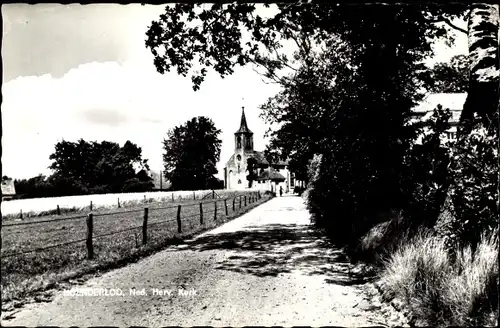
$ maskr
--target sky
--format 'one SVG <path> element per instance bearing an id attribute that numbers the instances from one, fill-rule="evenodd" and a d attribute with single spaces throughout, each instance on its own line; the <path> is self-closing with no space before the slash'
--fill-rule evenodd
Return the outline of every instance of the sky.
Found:
<path id="1" fill-rule="evenodd" d="M 48 167 L 51 163 L 49 156 L 54 150 L 54 145 L 60 140 L 75 141 L 81 138 L 88 141 L 113 141 L 122 144 L 129 139 L 143 149 L 143 158 L 148 159 L 151 169 L 157 172 L 162 170 L 162 142 L 168 130 L 196 116 L 209 116 L 221 131 L 222 146 L 218 177 L 223 178 L 223 166 L 234 150 L 234 133 L 239 127 L 242 106 L 244 106 L 249 128 L 254 132 L 254 149 L 264 150 L 267 140 L 263 137 L 267 127 L 259 116 L 259 106 L 280 90 L 278 86 L 266 83 L 251 67 L 237 68 L 232 76 L 222 79 L 216 74 L 209 74 L 199 91 L 194 92 L 189 77 L 184 78 L 173 72 L 162 75 L 155 70 L 152 53 L 144 46 L 146 29 L 164 10 L 165 5 L 113 4 L 71 5 L 51 4 L 8 4 L 2 6 L 3 24 L 2 55 L 3 62 L 2 107 L 2 174 L 15 178 L 28 178 L 41 174 L 50 174 Z M 435 46 L 436 56 L 429 61 L 444 61 L 459 53 L 467 53 L 467 40 L 465 35 L 457 34 L 458 38 L 452 49 L 440 43 Z"/>

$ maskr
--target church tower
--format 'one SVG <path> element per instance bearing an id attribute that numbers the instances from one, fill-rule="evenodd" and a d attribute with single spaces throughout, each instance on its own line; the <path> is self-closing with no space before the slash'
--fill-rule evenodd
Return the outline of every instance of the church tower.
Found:
<path id="1" fill-rule="evenodd" d="M 248 128 L 244 111 L 244 107 L 242 107 L 242 114 L 240 123 L 240 127 L 235 133 L 235 153 L 246 152 L 253 152 L 253 132 Z"/>
<path id="2" fill-rule="evenodd" d="M 253 141 L 253 132 L 248 127 L 245 114 L 244 107 L 242 107 L 242 111 L 240 125 L 239 129 L 234 133 L 235 137 L 235 147 L 234 154 L 226 166 L 226 172 L 227 176 L 226 181 L 226 188 L 233 189 L 245 189 L 248 183 L 247 178 L 247 159 L 254 156 Z"/>

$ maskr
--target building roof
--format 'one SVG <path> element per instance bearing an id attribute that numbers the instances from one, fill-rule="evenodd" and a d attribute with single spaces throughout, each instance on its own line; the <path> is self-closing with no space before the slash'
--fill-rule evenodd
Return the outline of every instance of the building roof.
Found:
<path id="1" fill-rule="evenodd" d="M 415 113 L 419 113 L 433 111 L 439 104 L 443 106 L 444 109 L 448 108 L 451 110 L 462 110 L 464 104 L 467 97 L 467 93 L 431 93 L 422 100 L 413 110 Z"/>
<path id="2" fill-rule="evenodd" d="M 414 114 L 410 122 L 413 123 L 420 121 L 422 122 L 430 119 L 433 114 L 434 108 L 435 110 L 439 104 L 445 109 L 449 109 L 452 115 L 450 118 L 449 122 L 452 126 L 458 124 L 463 107 L 464 104 L 467 97 L 467 93 L 432 93 L 427 96 L 412 110 Z"/>
<path id="3" fill-rule="evenodd" d="M 255 180 L 259 181 L 260 180 L 264 180 L 281 181 L 285 181 L 286 179 L 285 177 L 275 170 L 271 168 L 268 170 L 266 170 L 259 175 Z"/>
<path id="4" fill-rule="evenodd" d="M 10 180 L 6 180 L 2 181 L 1 188 L 2 196 L 7 196 L 14 195 L 16 194 L 14 182 L 12 179 L 8 179 Z"/>
<path id="5" fill-rule="evenodd" d="M 253 132 L 249 129 L 247 125 L 246 118 L 244 110 L 244 107 L 242 107 L 242 114 L 240 124 L 240 128 L 234 133 L 237 134 L 242 133 L 253 134 Z"/>
<path id="6" fill-rule="evenodd" d="M 263 152 L 258 151 L 254 151 L 254 153 L 252 157 L 256 160 L 257 164 L 265 165 L 269 165 L 269 163 L 266 159 L 263 153 Z"/>

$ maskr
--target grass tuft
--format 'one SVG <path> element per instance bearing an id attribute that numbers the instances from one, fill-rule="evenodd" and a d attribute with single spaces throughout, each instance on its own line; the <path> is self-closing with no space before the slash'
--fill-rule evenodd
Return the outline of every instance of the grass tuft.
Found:
<path id="1" fill-rule="evenodd" d="M 477 250 L 473 253 L 469 247 L 457 249 L 457 259 L 452 259 L 448 252 L 444 238 L 438 236 L 428 231 L 419 233 L 393 252 L 389 259 L 385 263 L 385 268 L 381 274 L 381 282 L 385 286 L 384 297 L 389 298 L 397 298 L 403 302 L 418 322 L 427 325 L 450 326 L 477 325 L 494 326 L 498 310 L 496 285 L 498 277 L 498 269 L 497 265 L 498 255 L 497 231 L 483 237 Z"/>

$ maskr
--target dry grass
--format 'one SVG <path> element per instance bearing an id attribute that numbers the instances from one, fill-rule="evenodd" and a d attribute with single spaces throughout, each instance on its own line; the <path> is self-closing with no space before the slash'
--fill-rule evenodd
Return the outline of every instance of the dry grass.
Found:
<path id="1" fill-rule="evenodd" d="M 429 232 L 421 232 L 394 252 L 385 264 L 385 268 L 381 275 L 381 279 L 387 298 L 397 298 L 403 302 L 418 322 L 427 325 L 447 326 L 452 325 L 462 326 L 467 325 L 495 325 L 495 314 L 497 310 L 496 297 L 496 284 L 498 277 L 498 244 L 496 239 L 497 231 L 490 235 L 485 235 L 475 253 L 468 248 L 459 249 L 457 259 L 453 260 L 448 254 L 444 239 Z"/>
<path id="2" fill-rule="evenodd" d="M 217 218 L 214 220 L 215 200 L 210 199 L 186 202 L 181 205 L 181 233 L 177 233 L 177 204 L 149 204 L 148 227 L 148 244 L 143 246 L 142 241 L 143 208 L 114 210 L 112 215 L 99 216 L 99 214 L 110 213 L 110 209 L 95 212 L 94 223 L 94 248 L 95 258 L 87 261 L 85 241 L 77 243 L 9 257 L 4 256 L 76 240 L 85 239 L 86 233 L 86 225 L 85 218 L 2 227 L 2 248 L 1 271 L 2 303 L 14 299 L 22 299 L 36 292 L 50 287 L 57 282 L 97 270 L 104 270 L 130 262 L 159 250 L 172 243 L 176 243 L 189 236 L 214 227 L 235 218 L 254 207 L 268 200 L 268 196 L 263 196 L 260 200 L 245 207 L 243 201 L 241 210 L 237 200 L 235 211 L 232 210 L 232 201 L 227 201 L 228 213 L 226 217 L 224 203 L 221 199 L 217 201 Z M 200 224 L 200 202 L 203 202 L 204 222 Z M 30 219 L 44 222 L 47 218 Z M 167 206 L 171 208 L 159 209 Z"/>

